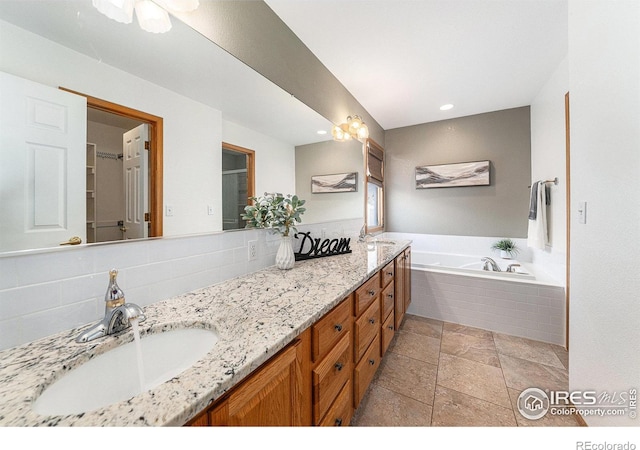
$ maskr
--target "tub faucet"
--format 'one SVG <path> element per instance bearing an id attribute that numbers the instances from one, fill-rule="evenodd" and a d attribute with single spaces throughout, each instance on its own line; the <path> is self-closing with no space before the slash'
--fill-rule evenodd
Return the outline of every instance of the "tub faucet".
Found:
<path id="1" fill-rule="evenodd" d="M 493 259 L 488 257 L 484 257 L 481 261 L 484 262 L 483 270 L 488 271 L 502 272 L 500 268 Z"/>
<path id="2" fill-rule="evenodd" d="M 514 263 L 516 264 L 511 264 L 507 266 L 506 272 L 512 273 L 516 273 L 515 267 L 520 267 L 520 264 Z"/>
<path id="3" fill-rule="evenodd" d="M 117 274 L 117 270 L 113 269 L 109 272 L 110 278 L 109 285 L 105 297 L 105 314 L 102 320 L 76 338 L 76 342 L 82 343 L 119 332 L 131 326 L 130 321 L 136 319 L 139 321 L 144 321 L 146 317 L 140 307 L 132 303 L 125 303 L 125 297 L 116 280 Z"/>

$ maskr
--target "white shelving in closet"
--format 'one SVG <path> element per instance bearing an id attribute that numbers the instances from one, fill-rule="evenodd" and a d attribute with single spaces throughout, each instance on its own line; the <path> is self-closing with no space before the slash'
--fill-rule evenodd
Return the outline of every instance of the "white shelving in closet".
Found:
<path id="1" fill-rule="evenodd" d="M 88 143 L 86 145 L 86 231 L 87 243 L 92 243 L 96 242 L 97 225 L 96 220 L 96 161 L 97 156 L 96 154 L 97 148 L 96 144 Z"/>

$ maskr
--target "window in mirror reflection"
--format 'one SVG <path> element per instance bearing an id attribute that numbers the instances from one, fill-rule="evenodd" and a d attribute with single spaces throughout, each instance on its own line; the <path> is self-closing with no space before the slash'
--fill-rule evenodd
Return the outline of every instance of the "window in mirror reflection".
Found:
<path id="1" fill-rule="evenodd" d="M 380 210 L 380 203 L 382 196 L 382 187 L 370 182 L 367 185 L 367 226 L 369 231 L 374 228 L 379 227 L 382 225 Z"/>
<path id="2" fill-rule="evenodd" d="M 244 212 L 244 207 L 249 203 L 247 198 L 255 196 L 254 188 L 255 182 L 255 151 L 227 143 L 223 143 L 222 150 L 222 200 L 223 222 L 223 230 L 244 229 L 247 223 L 240 218 Z"/>
<path id="3" fill-rule="evenodd" d="M 384 227 L 383 213 L 384 211 L 384 184 L 383 173 L 384 149 L 373 141 L 369 139 L 366 144 L 366 166 L 367 170 L 366 195 L 366 227 L 368 233 L 383 231 Z"/>

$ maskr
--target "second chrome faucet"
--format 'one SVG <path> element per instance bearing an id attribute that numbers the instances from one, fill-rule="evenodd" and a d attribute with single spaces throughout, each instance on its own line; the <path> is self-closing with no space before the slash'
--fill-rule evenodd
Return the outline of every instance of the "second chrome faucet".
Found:
<path id="1" fill-rule="evenodd" d="M 146 318 L 142 310 L 138 305 L 131 303 L 125 303 L 125 297 L 123 292 L 118 285 L 116 278 L 118 273 L 116 269 L 112 269 L 109 273 L 110 277 L 109 284 L 105 297 L 105 314 L 102 320 L 76 338 L 76 342 L 80 343 L 87 342 L 92 340 L 119 332 L 131 326 L 131 320 L 144 321 Z"/>

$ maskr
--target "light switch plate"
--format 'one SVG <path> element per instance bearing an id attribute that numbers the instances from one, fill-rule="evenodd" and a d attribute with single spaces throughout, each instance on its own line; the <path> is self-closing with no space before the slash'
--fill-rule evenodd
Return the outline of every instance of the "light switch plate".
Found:
<path id="1" fill-rule="evenodd" d="M 586 213 L 587 203 L 583 201 L 582 201 L 578 203 L 578 222 L 581 224 L 586 224 Z"/>

